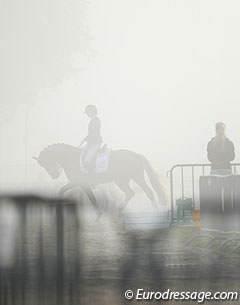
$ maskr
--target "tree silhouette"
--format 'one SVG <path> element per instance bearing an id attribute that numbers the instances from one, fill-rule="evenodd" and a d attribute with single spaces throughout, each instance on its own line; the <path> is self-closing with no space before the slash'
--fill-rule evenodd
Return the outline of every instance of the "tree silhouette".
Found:
<path id="1" fill-rule="evenodd" d="M 86 0 L 26 0 L 22 1 L 16 0 L 0 0 L 0 42 L 1 46 L 0 51 L 0 64 L 1 68 L 0 79 L 0 126 L 10 119 L 18 105 L 25 104 L 26 109 L 24 131 L 24 152 L 25 174 L 25 181 L 27 181 L 28 162 L 29 158 L 28 153 L 28 119 L 29 107 L 34 103 L 40 92 L 46 88 L 56 85 L 62 79 L 70 76 L 78 72 L 74 60 L 78 61 L 83 55 L 90 56 L 92 51 L 89 44 L 90 38 L 88 29 L 84 24 L 84 11 L 86 7 Z"/>
<path id="2" fill-rule="evenodd" d="M 77 58 L 83 54 L 88 56 L 91 52 L 89 41 L 90 36 L 87 28 L 84 24 L 84 10 L 86 6 L 86 2 L 82 0 L 40 0 L 42 1 L 32 0 L 19 1 L 17 0 L 2 0 L 0 3 L 0 33 L 1 39 L 0 58 L 1 68 L 0 79 L 1 87 L 0 94 L 1 104 L 7 104 L 9 109 L 13 110 L 17 104 L 21 103 L 32 104 L 41 90 L 47 87 L 57 84 L 63 77 L 67 77 L 77 72 L 77 70 L 72 63 L 72 59 Z M 5 115 L 10 115 L 11 112 Z"/>

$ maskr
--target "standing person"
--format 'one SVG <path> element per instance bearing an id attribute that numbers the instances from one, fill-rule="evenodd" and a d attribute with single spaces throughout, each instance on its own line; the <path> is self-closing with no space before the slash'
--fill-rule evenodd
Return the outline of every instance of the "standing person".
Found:
<path id="1" fill-rule="evenodd" d="M 220 122 L 218 122 L 215 126 L 216 135 L 211 140 L 208 144 L 207 149 L 207 153 L 208 159 L 211 163 L 211 174 L 231 174 L 231 163 L 235 158 L 235 151 L 233 142 L 229 140 L 226 136 L 226 127 L 224 123 Z"/>
<path id="2" fill-rule="evenodd" d="M 89 172 L 93 172 L 93 171 L 95 167 L 95 163 L 97 152 L 99 149 L 103 141 L 101 134 L 101 122 L 99 118 L 97 116 L 97 107 L 94 105 L 89 105 L 85 107 L 85 112 L 90 119 L 90 121 L 88 127 L 88 133 L 86 137 L 81 141 L 80 146 L 82 146 L 85 142 L 86 144 L 84 147 L 83 156 L 82 154 L 85 169 Z"/>

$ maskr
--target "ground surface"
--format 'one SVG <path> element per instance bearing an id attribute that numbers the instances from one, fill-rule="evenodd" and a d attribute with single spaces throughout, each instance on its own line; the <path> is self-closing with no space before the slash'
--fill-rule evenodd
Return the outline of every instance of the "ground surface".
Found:
<path id="1" fill-rule="evenodd" d="M 180 292 L 185 291 L 239 291 L 240 283 L 239 267 L 240 257 L 238 253 L 232 253 L 232 246 L 219 250 L 221 245 L 216 242 L 209 248 L 204 248 L 205 240 L 194 241 L 189 247 L 184 245 L 193 235 L 201 233 L 200 229 L 192 227 L 176 227 L 165 229 L 147 230 L 126 230 L 123 225 L 121 219 L 112 216 L 104 215 L 100 224 L 94 221 L 94 215 L 81 208 L 76 212 L 66 210 L 63 214 L 63 256 L 56 231 L 56 213 L 52 210 L 30 210 L 25 219 L 24 226 L 19 227 L 18 234 L 18 245 L 14 265 L 7 268 L 1 268 L 1 297 L 0 303 L 5 305 L 12 304 L 24 305 L 45 304 L 49 305 L 96 304 L 109 304 L 114 305 L 140 302 L 126 301 L 124 297 L 124 291 L 130 289 L 134 292 L 139 288 L 146 290 L 163 292 L 169 289 Z M 232 237 L 239 237 L 239 235 L 207 232 L 213 236 Z M 166 304 L 197 304 L 197 302 L 166 302 Z M 216 302 L 216 304 L 234 304 L 239 302 Z M 154 301 L 153 304 L 164 304 L 164 301 Z M 78 227 L 76 221 L 79 217 L 80 222 Z M 205 304 L 215 304 L 206 300 Z M 150 303 L 143 300 L 143 304 Z"/>

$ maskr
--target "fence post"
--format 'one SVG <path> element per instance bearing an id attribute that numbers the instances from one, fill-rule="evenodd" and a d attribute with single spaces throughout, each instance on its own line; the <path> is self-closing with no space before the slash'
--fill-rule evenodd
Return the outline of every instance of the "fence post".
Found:
<path id="1" fill-rule="evenodd" d="M 64 292 L 63 293 L 64 285 L 63 286 L 64 281 L 64 235 L 63 237 L 64 231 L 63 211 L 63 207 L 62 203 L 57 203 L 56 206 L 56 218 L 57 216 L 56 223 L 56 231 L 57 229 L 56 235 L 57 233 L 56 240 L 56 250 L 57 260 L 56 269 L 57 267 L 56 274 L 56 295 L 57 305 L 61 305 L 63 304 L 63 300 Z"/>

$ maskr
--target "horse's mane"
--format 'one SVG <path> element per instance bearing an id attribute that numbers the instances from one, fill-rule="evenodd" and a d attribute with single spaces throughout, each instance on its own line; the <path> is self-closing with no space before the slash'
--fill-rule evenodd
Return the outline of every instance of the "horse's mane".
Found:
<path id="1" fill-rule="evenodd" d="M 49 145 L 42 150 L 39 155 L 38 159 L 42 161 L 51 159 L 52 157 L 56 156 L 56 153 L 59 156 L 64 156 L 65 154 L 65 152 L 70 152 L 75 153 L 80 152 L 80 150 L 79 148 L 68 144 L 62 143 L 57 143 Z"/>

